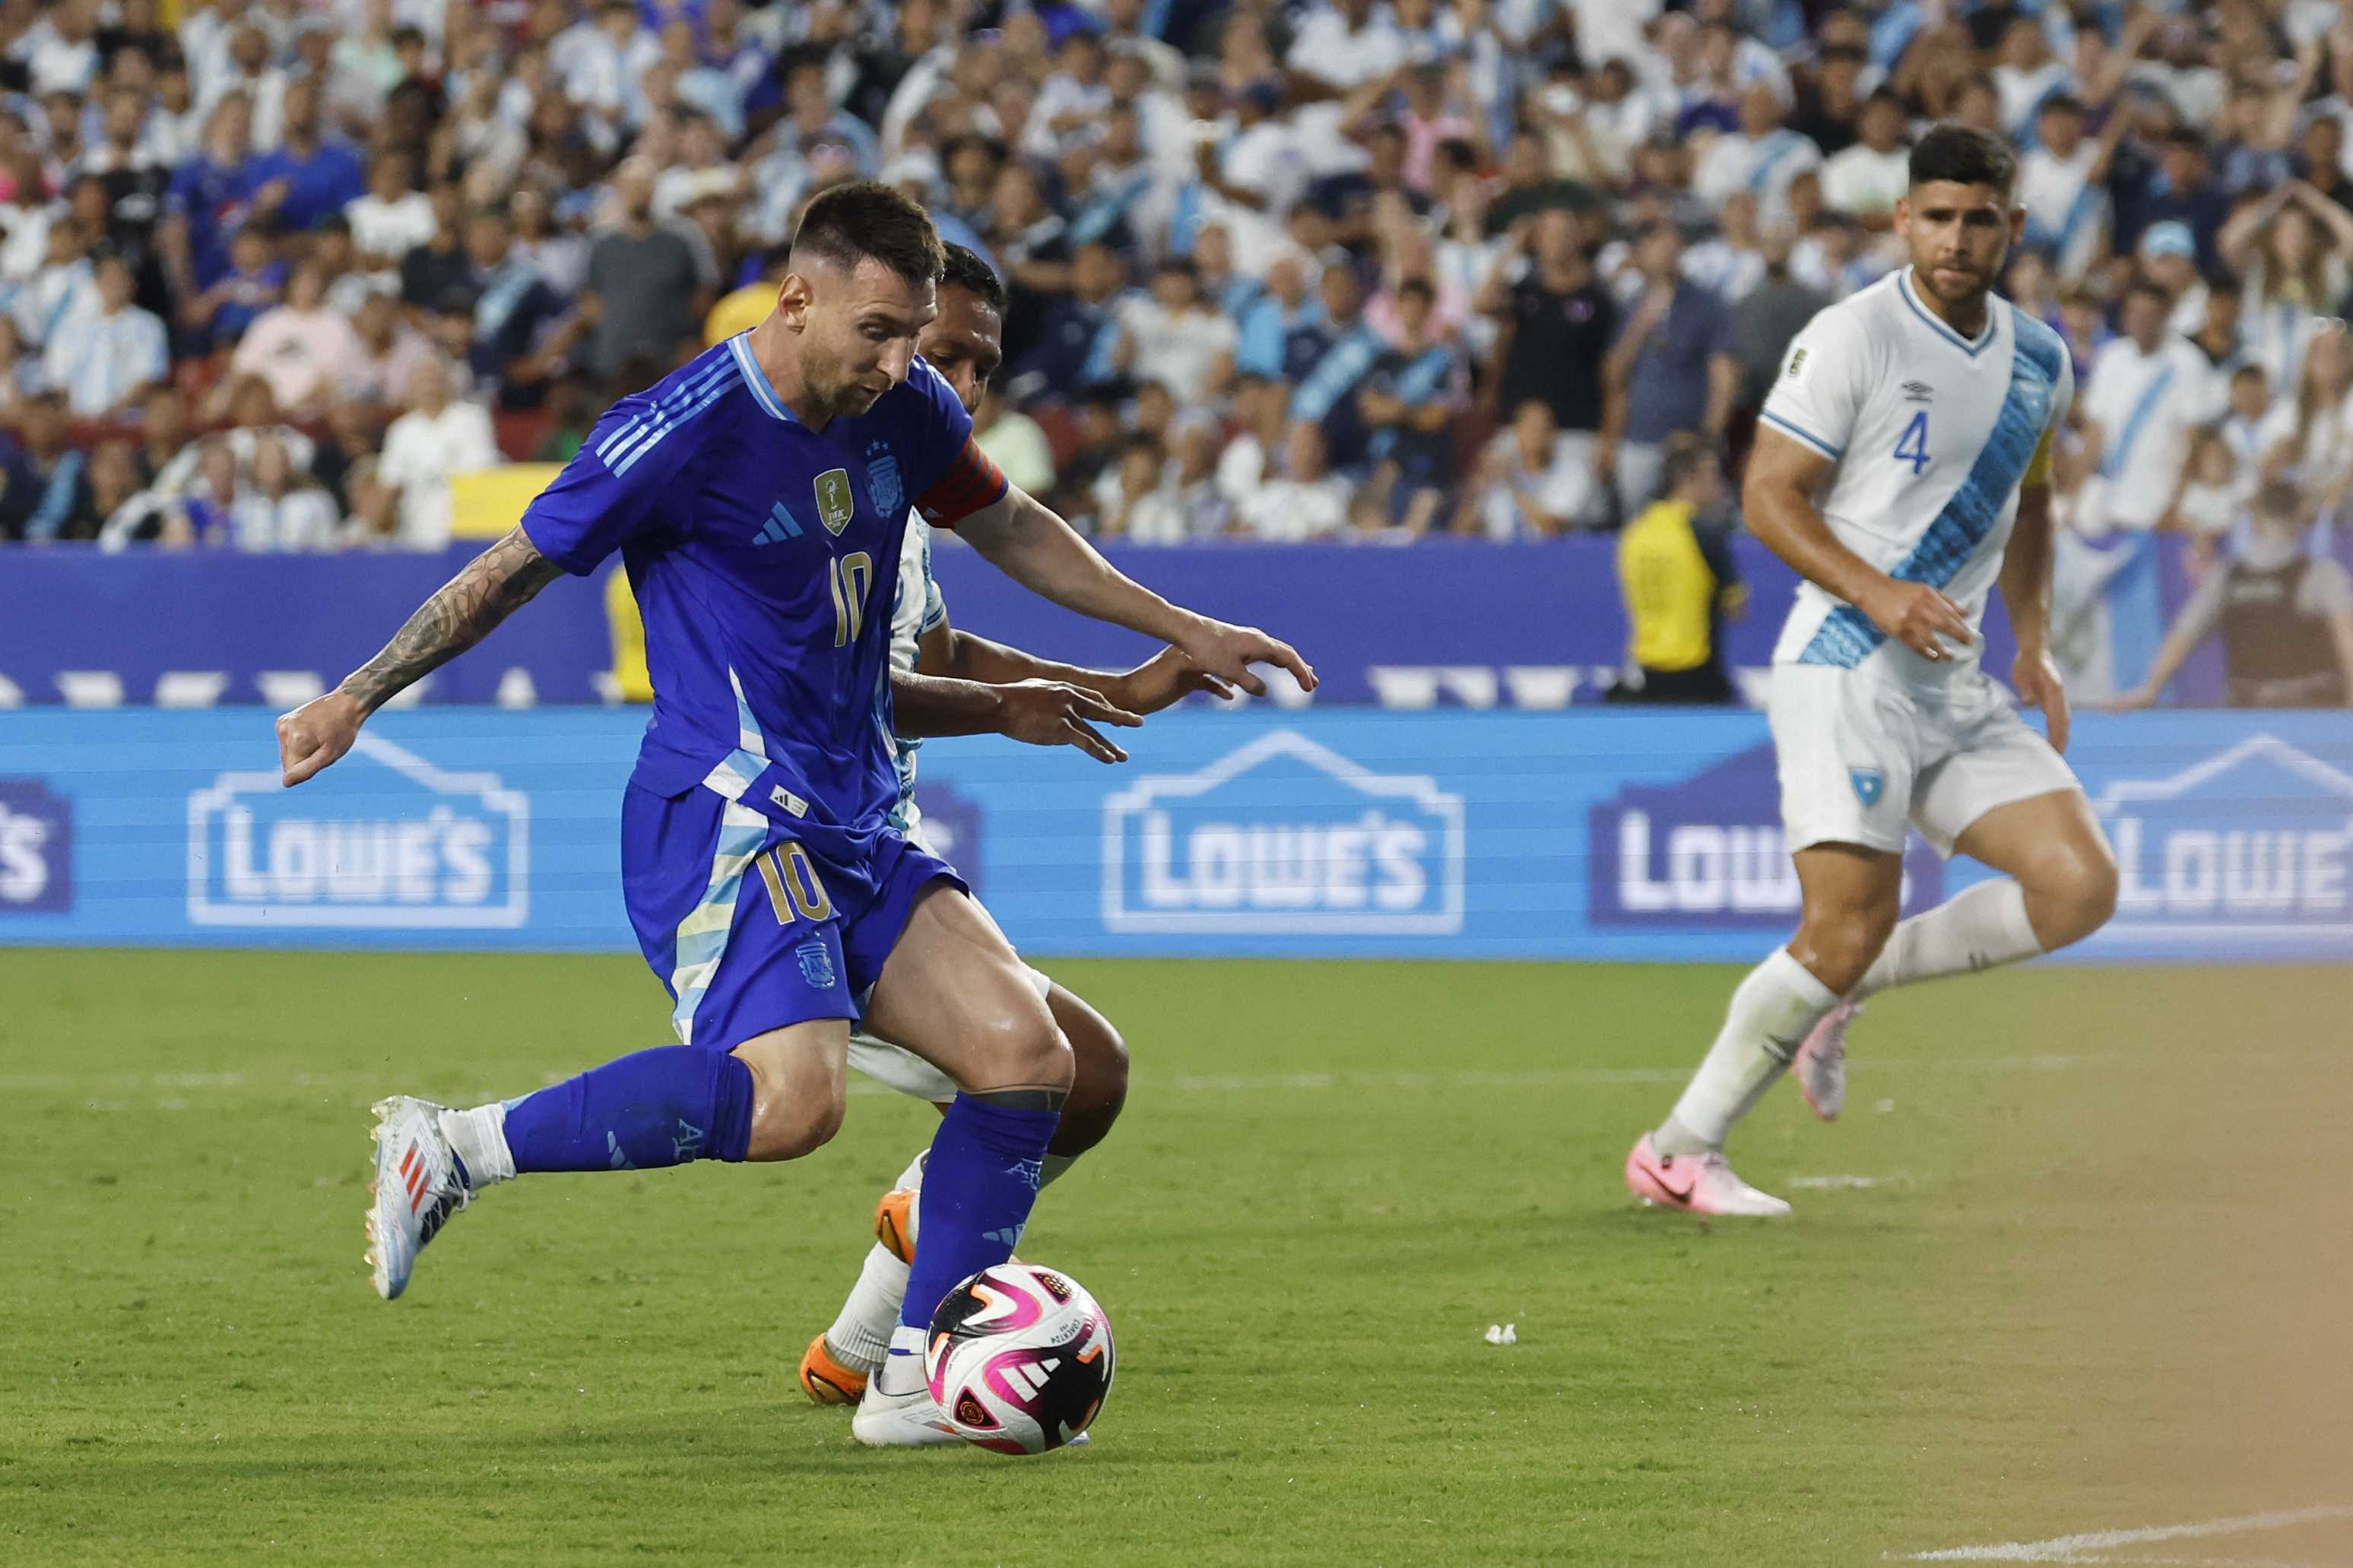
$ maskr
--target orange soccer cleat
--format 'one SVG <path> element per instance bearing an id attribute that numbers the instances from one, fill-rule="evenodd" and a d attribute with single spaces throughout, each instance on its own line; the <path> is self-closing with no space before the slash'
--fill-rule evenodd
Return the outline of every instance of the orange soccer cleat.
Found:
<path id="1" fill-rule="evenodd" d="M 832 1353 L 822 1333 L 811 1342 L 799 1364 L 798 1378 L 800 1384 L 813 1403 L 818 1405 L 853 1405 L 859 1404 L 867 1387 L 868 1375 L 843 1366 Z"/>
<path id="2" fill-rule="evenodd" d="M 915 1205 L 920 1191 L 911 1188 L 901 1188 L 886 1193 L 879 1202 L 875 1218 L 875 1233 L 880 1245 L 902 1262 L 911 1264 L 916 1242 L 916 1223 Z"/>

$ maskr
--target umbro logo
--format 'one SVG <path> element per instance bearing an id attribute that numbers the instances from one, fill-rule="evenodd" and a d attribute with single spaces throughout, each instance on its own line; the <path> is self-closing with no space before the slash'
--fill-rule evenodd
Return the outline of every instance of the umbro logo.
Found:
<path id="1" fill-rule="evenodd" d="M 774 505 L 770 518 L 753 542 L 758 546 L 779 542 L 788 538 L 799 538 L 803 531 L 779 500 Z"/>
<path id="2" fill-rule="evenodd" d="M 1906 401 L 1927 403 L 1932 401 L 1933 388 L 1925 383 L 1917 381 L 1906 381 L 1902 386 Z"/>

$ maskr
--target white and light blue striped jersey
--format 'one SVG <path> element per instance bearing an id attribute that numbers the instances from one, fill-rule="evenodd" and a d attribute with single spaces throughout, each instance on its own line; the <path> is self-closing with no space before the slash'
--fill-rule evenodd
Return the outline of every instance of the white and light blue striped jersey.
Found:
<path id="1" fill-rule="evenodd" d="M 920 638 L 936 628 L 946 620 L 943 597 L 931 573 L 931 528 L 920 514 L 911 515 L 902 550 L 892 618 L 888 669 L 913 671 L 918 660 Z M 891 726 L 891 708 L 878 700 L 878 716 L 885 725 L 896 761 L 899 797 L 890 820 L 901 832 L 913 836 L 918 828 L 922 816 L 913 800 L 920 740 L 901 738 Z"/>
<path id="2" fill-rule="evenodd" d="M 2018 489 L 2040 447 L 2063 419 L 2073 392 L 2069 356 L 2057 333 L 2000 298 L 1989 299 L 1987 326 L 1972 342 L 1930 313 L 1915 293 L 1908 268 L 1820 312 L 1794 340 L 1760 416 L 1760 424 L 1834 460 L 1836 467 L 1817 503 L 1838 542 L 1892 577 L 1936 585 L 1978 626 L 2018 510 Z M 1884 636 L 1861 612 L 1810 582 L 1802 584 L 1776 650 L 1775 661 L 1855 667 L 1885 647 L 1888 658 L 1910 663 L 1909 675 L 1956 678 L 1976 668 L 1981 638 L 1934 666 Z"/>

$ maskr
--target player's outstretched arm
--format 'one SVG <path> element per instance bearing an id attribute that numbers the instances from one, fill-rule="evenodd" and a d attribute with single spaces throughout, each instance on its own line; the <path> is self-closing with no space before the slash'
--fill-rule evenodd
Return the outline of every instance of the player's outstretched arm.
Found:
<path id="1" fill-rule="evenodd" d="M 1062 682 L 1095 692 L 1118 708 L 1140 716 L 1156 712 L 1197 690 L 1223 698 L 1233 694 L 1230 685 L 1198 668 L 1181 648 L 1169 647 L 1138 667 L 1124 672 L 1102 671 L 1057 662 L 953 626 L 943 613 L 940 622 L 919 638 L 916 672 L 996 686 L 1034 680 Z M 898 732 L 912 739 L 918 733 L 907 729 L 902 714 Z"/>
<path id="2" fill-rule="evenodd" d="M 1248 667 L 1270 662 L 1289 671 L 1304 689 L 1318 684 L 1312 668 L 1287 644 L 1255 628 L 1231 626 L 1176 606 L 1118 572 L 1050 510 L 1011 484 L 1003 498 L 955 523 L 956 531 L 1001 571 L 1042 596 L 1091 617 L 1127 627 L 1181 648 L 1198 668 L 1256 695 L 1264 695 L 1265 684 Z"/>
<path id="3" fill-rule="evenodd" d="M 1880 630 L 1935 662 L 1947 658 L 1939 637 L 1965 644 L 1975 639 L 1959 607 L 1931 585 L 1892 579 L 1839 542 L 1812 501 L 1832 462 L 1811 448 L 1770 428 L 1759 427 L 1743 489 L 1743 515 L 1752 531 L 1790 566 L 1810 581 L 1862 611 Z"/>
<path id="4" fill-rule="evenodd" d="M 2023 705 L 2043 709 L 2052 746 L 2063 753 L 2070 731 L 2070 706 L 2063 681 L 2048 648 L 2049 608 L 2054 549 L 2047 484 L 2021 487 L 2013 531 L 2007 544 L 1998 583 L 2019 649 L 2013 668 L 2013 685 Z"/>
<path id="5" fill-rule="evenodd" d="M 417 610 L 385 648 L 332 690 L 281 717 L 277 723 L 285 786 L 299 785 L 348 752 L 365 719 L 394 695 L 477 643 L 564 571 L 542 556 L 520 526 L 466 565 Z"/>
<path id="6" fill-rule="evenodd" d="M 988 683 L 893 669 L 892 679 L 895 732 L 909 739 L 999 733 L 1027 743 L 1045 746 L 1071 745 L 1109 764 L 1127 761 L 1127 753 L 1093 727 L 1097 723 L 1126 727 L 1141 727 L 1143 717 L 1117 707 L 1097 692 L 1077 685 L 1048 679 L 1023 679 L 1007 683 Z"/>

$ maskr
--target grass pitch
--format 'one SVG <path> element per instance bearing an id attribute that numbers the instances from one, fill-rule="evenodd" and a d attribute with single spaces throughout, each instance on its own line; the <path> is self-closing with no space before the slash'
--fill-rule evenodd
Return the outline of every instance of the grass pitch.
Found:
<path id="1" fill-rule="evenodd" d="M 1637 1209 L 1617 1173 L 1633 1134 L 1659 1119 L 1715 1029 L 1733 972 L 1679 967 L 1063 963 L 1051 968 L 1126 1029 L 1137 1066 L 1126 1121 L 1042 1202 L 1023 1252 L 1072 1270 L 1106 1301 L 1120 1342 L 1120 1378 L 1091 1448 L 1019 1461 L 976 1451 L 873 1454 L 849 1443 L 846 1414 L 804 1405 L 792 1369 L 855 1273 L 873 1199 L 930 1131 L 930 1111 L 883 1093 L 860 1097 L 837 1143 L 799 1165 L 533 1178 L 492 1194 L 432 1246 L 402 1302 L 377 1301 L 360 1261 L 369 1101 L 399 1088 L 463 1103 L 524 1089 L 664 1036 L 660 993 L 633 960 L 579 958 L 17 952 L 0 968 L 0 1562 L 50 1563 L 1506 1563 L 1820 1564 L 2353 1502 L 2353 1362 L 2346 1329 L 2353 974 L 2322 970 L 2010 973 L 1881 998 L 1857 1029 L 1848 1116 L 1822 1128 L 1785 1089 L 1735 1139 L 1742 1173 L 1799 1205 L 1788 1223 L 1713 1223 Z M 2346 1519 L 2149 1544 L 2103 1537 L 2068 1561 L 2341 1563 L 2353 1556 Z"/>

